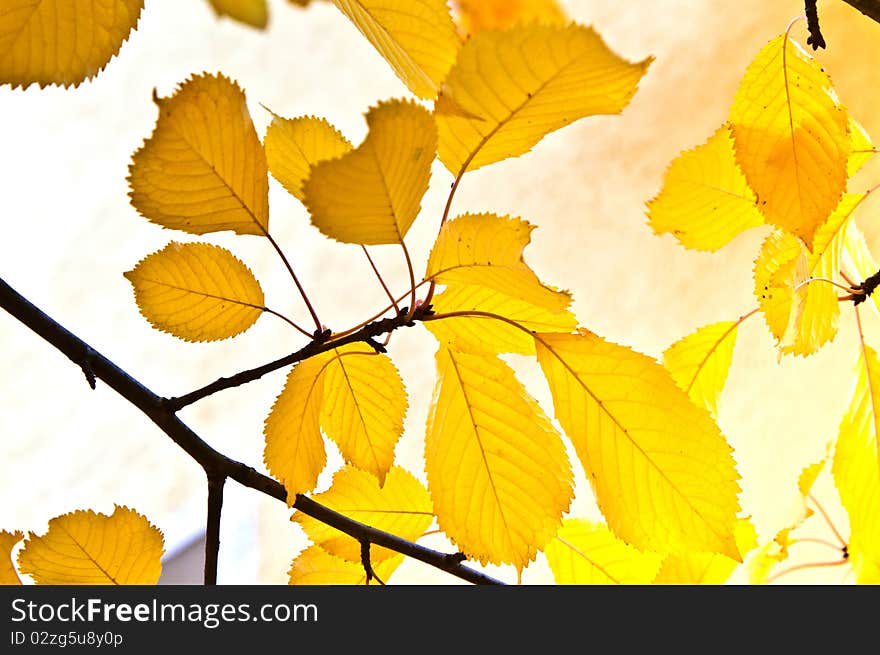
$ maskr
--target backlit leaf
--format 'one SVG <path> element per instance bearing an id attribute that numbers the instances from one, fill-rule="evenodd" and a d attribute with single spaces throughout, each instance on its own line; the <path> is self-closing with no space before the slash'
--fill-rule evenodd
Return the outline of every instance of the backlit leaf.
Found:
<path id="1" fill-rule="evenodd" d="M 484 312 L 502 316 L 514 321 L 527 330 L 541 332 L 571 332 L 577 327 L 577 319 L 569 310 L 553 311 L 532 304 L 518 297 L 507 295 L 489 287 L 455 284 L 432 298 L 432 307 L 436 314 L 455 312 Z M 534 339 L 527 333 L 505 322 L 483 316 L 457 316 L 438 320 L 427 321 L 423 324 L 437 339 L 441 344 L 453 344 L 456 349 L 490 354 L 511 353 L 535 355 Z"/>
<path id="2" fill-rule="evenodd" d="M 405 388 L 398 371 L 387 355 L 375 352 L 363 344 L 350 344 L 336 349 L 324 368 L 323 397 L 320 422 L 326 435 L 337 443 L 345 460 L 358 468 L 368 471 L 378 478 L 380 486 L 393 462 L 395 445 L 403 433 L 403 424 L 408 404 Z"/>
<path id="3" fill-rule="evenodd" d="M 693 550 L 668 555 L 663 562 L 653 584 L 682 585 L 720 585 L 726 583 L 735 569 L 740 563 L 724 555 Z M 738 549 L 742 555 L 757 547 L 757 537 L 751 522 L 740 518 L 735 529 Z"/>
<path id="4" fill-rule="evenodd" d="M 384 485 L 380 487 L 374 475 L 351 467 L 346 467 L 334 474 L 331 486 L 328 490 L 311 496 L 315 501 L 348 517 L 382 531 L 413 542 L 420 538 L 433 521 L 432 503 L 427 491 L 415 477 L 400 467 L 393 467 L 388 474 Z M 300 525 L 312 541 L 337 557 L 356 563 L 361 562 L 361 546 L 357 540 L 326 524 L 300 512 L 295 512 L 292 519 Z M 397 552 L 375 545 L 371 545 L 371 561 L 375 564 L 394 557 Z"/>
<path id="5" fill-rule="evenodd" d="M 455 60 L 460 43 L 446 0 L 331 0 L 344 13 L 390 65 L 397 75 L 416 96 L 423 98 L 436 98 L 438 88 Z"/>
<path id="6" fill-rule="evenodd" d="M 708 409 L 711 415 L 717 419 L 718 402 L 729 372 L 737 334 L 738 322 L 724 321 L 705 326 L 671 345 L 663 354 L 663 364 L 675 381 L 690 397 L 695 403 Z"/>
<path id="7" fill-rule="evenodd" d="M 850 153 L 847 162 L 847 176 L 851 178 L 855 174 L 874 156 L 874 145 L 869 135 L 863 125 L 850 116 L 849 121 L 850 139 L 851 137 Z"/>
<path id="8" fill-rule="evenodd" d="M 303 184 L 308 177 L 312 166 L 324 160 L 336 158 L 350 151 L 353 147 L 344 136 L 324 119 L 309 116 L 290 119 L 274 116 L 265 134 L 264 143 L 269 170 L 285 189 L 299 200 L 304 202 Z"/>
<path id="9" fill-rule="evenodd" d="M 850 141 L 847 112 L 838 101 L 830 80 L 818 63 L 798 44 L 783 34 L 765 46 L 750 65 L 742 79 L 730 112 L 730 117 L 737 161 L 751 187 L 759 197 L 759 206 L 767 221 L 800 237 L 812 249 L 814 233 L 836 207 L 846 187 Z"/>
<path id="10" fill-rule="evenodd" d="M 338 158 L 317 163 L 303 186 L 304 202 L 311 214 L 313 224 L 324 234 L 341 242 L 369 245 L 401 243 L 420 210 L 421 199 L 428 187 L 432 163 L 436 153 L 436 129 L 430 113 L 414 101 L 394 100 L 380 103 L 366 114 L 369 132 L 363 143 L 356 149 Z"/>
<path id="11" fill-rule="evenodd" d="M 333 355 L 325 353 L 305 360 L 295 365 L 289 374 L 285 386 L 277 398 L 264 424 L 265 445 L 264 452 L 264 461 L 270 473 L 287 488 L 289 505 L 294 504 L 296 494 L 311 491 L 316 486 L 318 477 L 326 463 L 326 454 L 320 427 L 320 416 L 324 379 L 322 375 L 326 362 Z"/>
<path id="12" fill-rule="evenodd" d="M 161 560 L 164 550 L 164 540 L 161 532 L 142 515 L 124 506 L 116 506 L 112 515 L 80 510 L 51 519 L 46 534 L 39 536 L 30 532 L 17 558 L 20 572 L 31 576 L 37 584 L 62 585 L 103 585 L 107 584 L 128 585 L 151 585 L 157 582 L 161 573 Z"/>
<path id="13" fill-rule="evenodd" d="M 155 328 L 189 341 L 210 341 L 229 338 L 250 328 L 263 312 L 264 298 L 262 289 L 250 270 L 227 249 L 204 243 L 180 243 L 171 241 L 165 248 L 146 257 L 124 275 L 132 283 L 137 304 L 142 314 Z"/>
<path id="14" fill-rule="evenodd" d="M 465 353 L 441 346 L 437 352 L 438 380 L 428 421 L 425 449 L 425 462 L 429 488 L 440 527 L 463 552 L 483 563 L 513 563 L 520 571 L 555 534 L 572 498 L 572 473 L 562 440 L 534 399 L 529 396 L 510 368 L 498 358 Z"/>
<path id="15" fill-rule="evenodd" d="M 268 23 L 268 9 L 266 0 L 209 0 L 209 1 L 217 16 L 227 16 L 235 20 L 260 29 L 264 29 Z"/>
<path id="16" fill-rule="evenodd" d="M 655 553 L 643 552 L 619 539 L 602 524 L 580 519 L 566 519 L 556 536 L 548 543 L 544 551 L 556 583 L 584 585 L 589 584 L 649 584 L 656 575 L 661 563 L 661 556 Z"/>
<path id="17" fill-rule="evenodd" d="M 719 249 L 743 231 L 764 224 L 764 219 L 757 207 L 757 199 L 736 162 L 729 126 L 723 125 L 706 143 L 683 153 L 671 163 L 666 173 L 660 193 L 648 203 L 649 224 L 656 234 L 671 233 L 684 247 L 712 251 Z"/>
<path id="18" fill-rule="evenodd" d="M 535 334 L 538 360 L 549 383 L 557 418 L 572 441 L 593 488 L 599 506 L 614 533 L 631 545 L 663 554 L 688 549 L 722 553 L 740 562 L 734 534 L 739 488 L 732 450 L 705 408 L 697 407 L 654 359 L 607 341 L 586 330 L 580 330 L 579 335 Z"/>
<path id="19" fill-rule="evenodd" d="M 4 531 L 0 531 L 0 585 L 21 585 L 21 581 L 18 576 L 14 566 L 11 554 L 14 547 L 22 540 L 24 535 L 21 531 L 10 532 Z"/>
<path id="20" fill-rule="evenodd" d="M 854 281 L 858 283 L 863 281 L 880 271 L 880 266 L 874 257 L 861 230 L 856 222 L 851 222 L 848 227 L 844 243 L 843 255 L 845 264 L 851 276 L 858 277 Z M 876 315 L 880 316 L 880 295 L 876 291 L 865 301 L 866 305 L 871 307 Z"/>
<path id="21" fill-rule="evenodd" d="M 517 26 L 505 31 L 482 30 L 465 43 L 443 86 L 435 107 L 439 136 L 439 155 L 443 164 L 456 176 L 489 164 L 526 153 L 546 135 L 586 116 L 620 113 L 632 97 L 652 58 L 632 64 L 614 54 L 592 28 L 571 23 L 566 27 L 542 25 Z"/>
<path id="22" fill-rule="evenodd" d="M 563 24 L 569 21 L 564 11 L 556 0 L 456 0 L 455 5 L 458 11 L 458 20 L 466 34 L 473 34 L 483 29 L 500 30 L 508 29 L 517 23 L 541 22 L 547 24 Z"/>
<path id="23" fill-rule="evenodd" d="M 444 225 L 431 252 L 427 267 L 426 278 L 447 285 L 479 285 L 509 296 L 513 296 L 532 305 L 557 313 L 565 311 L 572 300 L 570 295 L 542 284 L 523 258 L 523 250 L 529 243 L 534 226 L 519 218 L 500 217 L 492 214 L 464 214 Z"/>
<path id="24" fill-rule="evenodd" d="M 129 177 L 131 204 L 147 219 L 164 227 L 199 234 L 228 230 L 241 234 L 265 235 L 268 230 L 268 177 L 265 153 L 248 112 L 245 95 L 236 83 L 221 75 L 195 75 L 182 84 L 172 97 L 165 98 L 153 97 L 159 108 L 159 116 L 153 134 L 133 156 Z"/>
<path id="25" fill-rule="evenodd" d="M 857 581 L 863 584 L 880 584 L 880 524 L 877 520 L 880 510 L 880 444 L 877 416 L 880 405 L 880 360 L 875 350 L 865 344 L 858 365 L 858 375 L 850 405 L 841 423 L 833 457 L 832 472 L 843 505 L 849 517 L 850 531 L 848 550 Z"/>
<path id="26" fill-rule="evenodd" d="M 4 0 L 0 9 L 0 83 L 25 88 L 35 82 L 41 87 L 53 84 L 75 87 L 85 80 L 95 77 L 119 51 L 122 45 L 136 25 L 143 7 L 143 0 L 105 0 L 101 2 L 84 2 L 80 0 Z"/>
<path id="27" fill-rule="evenodd" d="M 366 574 L 364 568 L 360 563 L 351 562 L 332 555 L 325 550 L 318 546 L 310 546 L 294 559 L 289 574 L 289 585 L 366 585 Z M 371 565 L 375 573 L 383 582 L 387 582 L 392 573 L 403 562 L 404 558 L 403 554 L 398 554 L 393 557 Z M 374 579 L 371 584 L 379 584 Z"/>

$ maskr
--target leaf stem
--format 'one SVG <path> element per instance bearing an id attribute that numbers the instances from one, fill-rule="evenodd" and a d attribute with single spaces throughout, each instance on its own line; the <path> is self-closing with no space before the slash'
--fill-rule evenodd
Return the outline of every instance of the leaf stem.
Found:
<path id="1" fill-rule="evenodd" d="M 408 270 L 410 285 L 410 293 L 411 297 L 410 306 L 408 317 L 411 319 L 416 311 L 416 286 L 412 261 L 407 247 L 402 238 L 400 242 L 404 254 Z"/>
<path id="2" fill-rule="evenodd" d="M 768 584 L 776 580 L 782 576 L 801 570 L 813 568 L 832 567 L 839 566 L 847 564 L 848 560 L 841 558 L 843 559 L 833 561 L 805 563 L 791 566 L 768 577 L 767 582 Z"/>
<path id="3" fill-rule="evenodd" d="M 264 234 L 279 256 L 287 269 L 301 295 L 316 326 L 317 333 L 322 333 L 324 329 L 304 289 L 294 271 L 289 261 L 281 248 L 277 242 L 267 230 L 264 230 Z"/>
<path id="4" fill-rule="evenodd" d="M 835 526 L 830 517 L 819 502 L 811 492 L 808 496 L 809 500 L 814 504 L 819 512 L 822 516 L 834 535 L 837 539 L 839 543 L 839 548 L 842 549 L 847 547 L 847 543 Z"/>
<path id="5" fill-rule="evenodd" d="M 400 313 L 400 310 L 396 300 L 391 293 L 382 276 L 366 248 L 366 246 L 360 245 L 382 287 L 390 301 L 396 313 Z"/>
<path id="6" fill-rule="evenodd" d="M 303 328 L 290 319 L 286 316 L 267 307 L 262 307 L 262 310 L 279 318 L 283 320 L 310 339 L 315 336 Z"/>

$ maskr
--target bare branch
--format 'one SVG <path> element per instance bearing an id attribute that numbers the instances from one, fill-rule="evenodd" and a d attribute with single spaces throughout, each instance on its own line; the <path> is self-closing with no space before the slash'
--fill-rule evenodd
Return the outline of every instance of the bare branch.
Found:
<path id="1" fill-rule="evenodd" d="M 208 495 L 204 575 L 204 585 L 216 585 L 217 577 L 217 570 L 220 542 L 220 523 L 223 499 L 223 492 L 226 476 L 222 474 L 208 473 Z"/>

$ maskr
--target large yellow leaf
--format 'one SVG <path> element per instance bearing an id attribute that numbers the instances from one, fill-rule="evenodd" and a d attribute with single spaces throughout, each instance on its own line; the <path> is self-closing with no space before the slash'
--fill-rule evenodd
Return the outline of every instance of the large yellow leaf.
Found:
<path id="1" fill-rule="evenodd" d="M 849 121 L 849 125 L 851 141 L 850 152 L 847 163 L 847 176 L 850 178 L 858 172 L 875 154 L 874 145 L 864 126 L 850 116 Z"/>
<path id="2" fill-rule="evenodd" d="M 320 415 L 324 379 L 322 375 L 326 362 L 333 355 L 325 353 L 305 360 L 295 365 L 289 374 L 285 386 L 277 398 L 264 424 L 265 445 L 264 452 L 264 461 L 270 473 L 284 485 L 288 493 L 288 504 L 293 506 L 296 494 L 311 491 L 315 487 L 319 475 L 326 463 L 326 454 L 320 427 Z"/>
<path id="3" fill-rule="evenodd" d="M 11 555 L 12 550 L 22 539 L 24 535 L 21 531 L 10 532 L 4 531 L 0 531 L 0 585 L 21 585 L 21 581 L 17 575 Z"/>
<path id="4" fill-rule="evenodd" d="M 136 25 L 143 7 L 143 0 L 105 0 L 101 2 L 85 2 L 81 0 L 4 0 L 0 9 L 0 84 L 10 83 L 13 88 L 37 83 L 41 87 L 52 84 L 74 86 L 97 75 L 115 55 Z"/>
<path id="5" fill-rule="evenodd" d="M 456 0 L 455 5 L 458 11 L 457 19 L 466 34 L 473 34 L 483 29 L 498 30 L 507 29 L 518 23 L 540 22 L 547 24 L 563 24 L 569 21 L 565 12 L 556 0 Z"/>
<path id="6" fill-rule="evenodd" d="M 391 66 L 397 75 L 413 93 L 422 98 L 436 98 L 438 88 L 455 60 L 460 44 L 446 0 L 331 0 L 345 14 Z"/>
<path id="7" fill-rule="evenodd" d="M 160 112 L 153 134 L 134 155 L 129 171 L 130 194 L 132 205 L 149 220 L 165 227 L 196 234 L 230 230 L 240 234 L 266 235 L 268 230 L 268 173 L 265 153 L 248 112 L 245 95 L 236 83 L 221 75 L 202 74 L 191 77 L 169 98 L 154 97 Z"/>
<path id="8" fill-rule="evenodd" d="M 420 210 L 421 199 L 428 187 L 432 162 L 436 154 L 436 128 L 429 112 L 412 101 L 394 100 L 380 103 L 366 114 L 369 132 L 363 143 L 356 149 L 338 158 L 317 163 L 303 186 L 304 202 L 310 212 L 313 224 L 324 234 L 339 241 L 367 245 L 401 243 Z"/>
<path id="9" fill-rule="evenodd" d="M 268 9 L 266 0 L 209 0 L 209 1 L 217 16 L 227 16 L 235 20 L 260 29 L 264 29 L 268 23 Z"/>
<path id="10" fill-rule="evenodd" d="M 311 167 L 322 161 L 336 158 L 352 150 L 352 145 L 340 132 L 324 119 L 309 116 L 290 119 L 274 116 L 265 134 L 264 143 L 269 170 L 285 189 L 299 200 L 304 202 L 303 184 L 310 174 Z"/>
<path id="11" fill-rule="evenodd" d="M 337 443 L 345 460 L 358 468 L 368 471 L 378 478 L 381 486 L 393 462 L 395 445 L 403 433 L 403 424 L 408 404 L 405 387 L 397 369 L 387 355 L 375 352 L 361 344 L 350 344 L 334 350 L 324 369 L 323 394 L 320 422 L 325 434 Z"/>
<path id="12" fill-rule="evenodd" d="M 18 557 L 19 571 L 30 575 L 37 584 L 64 585 L 102 585 L 106 584 L 129 585 L 151 585 L 157 582 L 161 573 L 161 559 L 164 549 L 164 540 L 161 532 L 142 515 L 124 506 L 116 506 L 111 516 L 82 510 L 66 514 L 49 521 L 47 532 L 42 537 L 30 532 Z"/>
<path id="13" fill-rule="evenodd" d="M 307 548 L 293 560 L 289 574 L 289 585 L 364 585 L 367 581 L 365 569 L 360 562 L 356 563 L 339 558 L 329 553 L 321 547 L 313 545 Z M 404 555 L 398 554 L 393 557 L 371 565 L 376 576 L 380 578 L 382 582 L 387 582 L 389 577 L 403 561 Z M 374 579 L 373 584 L 379 584 Z"/>
<path id="14" fill-rule="evenodd" d="M 586 116 L 620 113 L 632 97 L 652 58 L 633 64 L 624 60 L 611 51 L 592 28 L 572 24 L 564 27 L 541 25 L 517 26 L 505 31 L 482 30 L 467 41 L 443 86 L 435 107 L 439 136 L 439 156 L 444 165 L 456 176 L 489 164 L 526 153 L 547 134 Z"/>
<path id="15" fill-rule="evenodd" d="M 724 321 L 705 326 L 678 341 L 665 350 L 663 354 L 663 364 L 675 381 L 690 397 L 697 405 L 704 406 L 717 420 L 718 402 L 729 372 L 737 334 L 738 322 Z"/>
<path id="16" fill-rule="evenodd" d="M 841 423 L 832 464 L 832 473 L 850 523 L 849 556 L 857 581 L 864 584 L 880 584 L 880 523 L 877 519 L 880 513 L 880 430 L 877 417 L 880 410 L 880 360 L 875 350 L 865 344 L 858 366 L 858 375 L 850 405 Z"/>
<path id="17" fill-rule="evenodd" d="M 736 162 L 729 126 L 723 124 L 706 143 L 683 153 L 671 163 L 666 173 L 660 193 L 647 204 L 649 223 L 656 234 L 671 233 L 684 247 L 712 251 L 719 249 L 743 231 L 764 224 L 764 219 L 757 207 L 757 199 Z"/>
<path id="18" fill-rule="evenodd" d="M 420 538 L 433 521 L 432 503 L 427 491 L 414 476 L 402 468 L 394 467 L 390 470 L 384 485 L 380 487 L 375 475 L 350 467 L 345 467 L 333 475 L 331 487 L 327 491 L 311 496 L 314 500 L 348 517 L 382 531 L 413 542 Z M 298 522 L 311 540 L 333 555 L 352 562 L 361 562 L 361 547 L 358 541 L 333 527 L 299 512 L 295 512 L 291 520 Z M 396 552 L 373 544 L 371 548 L 371 562 L 378 563 L 394 557 Z"/>
<path id="19" fill-rule="evenodd" d="M 250 270 L 227 249 L 205 243 L 180 243 L 172 241 L 165 248 L 146 257 L 124 275 L 133 284 L 136 302 L 142 314 L 155 328 L 189 341 L 211 341 L 232 337 L 248 329 L 259 317 L 264 309 L 264 298 L 262 289 Z"/>
<path id="20" fill-rule="evenodd" d="M 429 488 L 440 527 L 463 552 L 483 563 L 513 563 L 520 571 L 555 534 L 572 499 L 572 473 L 562 440 L 534 399 L 529 396 L 510 368 L 498 358 L 465 353 L 441 346 L 437 352 L 438 379 L 427 427 L 425 462 Z"/>
<path id="21" fill-rule="evenodd" d="M 509 296 L 513 296 L 532 305 L 557 313 L 564 312 L 572 300 L 570 295 L 542 284 L 523 258 L 523 250 L 529 243 L 534 226 L 519 218 L 501 217 L 491 214 L 464 214 L 444 225 L 430 254 L 425 278 L 446 285 L 479 285 Z"/>
<path id="22" fill-rule="evenodd" d="M 643 552 L 619 539 L 602 524 L 580 519 L 566 519 L 556 536 L 548 543 L 544 551 L 556 583 L 581 585 L 594 584 L 650 584 L 660 568 L 662 557 L 655 553 Z"/>
<path id="23" fill-rule="evenodd" d="M 505 294 L 487 286 L 455 284 L 432 298 L 432 307 L 437 315 L 454 312 L 484 312 L 502 316 L 514 321 L 527 330 L 539 332 L 571 332 L 577 327 L 577 319 L 569 310 L 553 311 L 535 305 L 518 297 Z M 482 352 L 494 354 L 511 353 L 535 355 L 534 339 L 524 331 L 507 323 L 486 316 L 454 316 L 440 320 L 425 321 L 424 325 L 442 345 L 451 344 L 457 349 L 472 352 Z"/>
<path id="24" fill-rule="evenodd" d="M 815 232 L 837 205 L 846 187 L 850 139 L 847 113 L 837 99 L 829 78 L 817 62 L 798 44 L 783 34 L 763 48 L 748 68 L 739 86 L 729 117 L 731 123 L 737 160 L 749 184 L 759 198 L 759 205 L 767 221 L 800 237 L 811 249 Z"/>
<path id="25" fill-rule="evenodd" d="M 740 561 L 734 535 L 739 490 L 738 477 L 731 449 L 708 412 L 694 404 L 656 360 L 605 340 L 584 329 L 575 335 L 535 334 L 538 360 L 548 380 L 557 418 L 572 441 L 595 492 L 596 499 L 612 531 L 631 545 L 663 554 L 692 548 L 721 553 Z"/>
<path id="26" fill-rule="evenodd" d="M 725 555 L 694 550 L 689 550 L 679 553 L 668 554 L 652 584 L 683 585 L 720 585 L 726 583 L 735 569 L 740 563 Z M 743 555 L 757 547 L 757 535 L 750 521 L 741 518 L 737 523 L 735 530 L 738 550 Z"/>

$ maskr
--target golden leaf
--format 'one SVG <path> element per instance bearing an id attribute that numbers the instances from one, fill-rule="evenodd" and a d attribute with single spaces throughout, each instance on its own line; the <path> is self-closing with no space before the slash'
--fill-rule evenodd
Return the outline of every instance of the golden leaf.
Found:
<path id="1" fill-rule="evenodd" d="M 656 360 L 582 330 L 577 335 L 535 334 L 538 360 L 549 383 L 557 418 L 571 439 L 594 490 L 598 504 L 613 532 L 631 545 L 663 554 L 688 549 L 722 553 L 740 562 L 734 534 L 739 492 L 738 477 L 731 449 L 707 411 L 695 405 Z"/>
<path id="2" fill-rule="evenodd" d="M 62 585 L 151 585 L 157 582 L 161 573 L 161 560 L 164 550 L 164 540 L 161 532 L 142 515 L 124 506 L 115 506 L 113 514 L 108 515 L 81 510 L 50 519 L 47 532 L 42 537 L 30 532 L 18 557 L 19 569 L 21 573 L 30 575 L 37 584 Z"/>
<path id="3" fill-rule="evenodd" d="M 852 221 L 848 226 L 844 242 L 843 257 L 847 268 L 860 279 L 853 280 L 858 283 L 865 280 L 880 271 L 880 266 L 874 257 L 861 230 L 856 222 Z M 876 291 L 865 301 L 875 314 L 880 316 L 880 295 Z"/>
<path id="4" fill-rule="evenodd" d="M 227 16 L 235 20 L 259 29 L 265 29 L 268 23 L 268 9 L 266 0 L 208 0 L 218 17 Z"/>
<path id="5" fill-rule="evenodd" d="M 75 0 L 4 0 L 0 15 L 0 83 L 25 88 L 36 82 L 41 87 L 49 85 L 77 86 L 85 80 L 95 77 L 119 51 L 122 45 L 136 25 L 143 7 L 143 0 L 111 0 L 98 3 Z"/>
<path id="6" fill-rule="evenodd" d="M 250 270 L 227 249 L 205 243 L 180 243 L 172 241 L 165 248 L 146 257 L 124 275 L 133 285 L 136 302 L 143 316 L 157 329 L 189 341 L 213 341 L 231 337 L 243 332 L 253 325 L 265 309 L 262 289 Z"/>
<path id="7" fill-rule="evenodd" d="M 436 154 L 436 129 L 430 113 L 414 101 L 394 100 L 380 103 L 366 114 L 369 132 L 363 143 L 356 149 L 338 158 L 317 163 L 303 186 L 304 203 L 310 212 L 313 224 L 325 235 L 342 242 L 369 245 L 402 243 L 403 239 L 419 212 L 421 199 L 428 187 L 432 162 Z"/>
<path id="8" fill-rule="evenodd" d="M 725 584 L 739 563 L 725 555 L 692 550 L 677 553 L 669 554 L 663 562 L 653 584 L 680 585 L 718 585 Z M 737 547 L 742 555 L 757 547 L 757 535 L 750 521 L 743 519 L 739 519 L 735 528 Z"/>
<path id="9" fill-rule="evenodd" d="M 849 179 L 858 172 L 874 155 L 874 145 L 869 135 L 863 125 L 850 116 L 849 121 L 849 128 L 851 140 L 850 153 L 847 162 L 847 175 Z"/>
<path id="10" fill-rule="evenodd" d="M 565 12 L 556 0 L 457 0 L 455 4 L 458 10 L 458 21 L 466 34 L 473 34 L 481 30 L 505 30 L 518 23 L 540 22 L 546 24 L 564 24 L 569 21 Z"/>
<path id="11" fill-rule="evenodd" d="M 11 555 L 13 548 L 22 540 L 24 535 L 21 531 L 10 532 L 4 531 L 0 531 L 0 585 L 21 585 L 21 581 L 16 571 Z"/>
<path id="12" fill-rule="evenodd" d="M 314 545 L 307 548 L 293 560 L 289 575 L 289 585 L 361 585 L 366 584 L 366 573 L 362 564 L 348 561 L 332 555 L 320 547 Z M 372 565 L 374 572 L 383 582 L 387 582 L 389 577 L 403 561 L 404 557 L 401 553 L 393 557 Z"/>
<path id="13" fill-rule="evenodd" d="M 195 234 L 231 230 L 239 234 L 267 235 L 268 231 L 268 173 L 265 153 L 248 112 L 245 95 L 236 83 L 221 75 L 195 75 L 182 84 L 171 98 L 155 98 L 160 113 L 153 134 L 135 154 L 129 170 L 130 198 L 135 209 L 149 220 L 165 227 Z"/>

